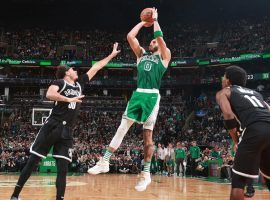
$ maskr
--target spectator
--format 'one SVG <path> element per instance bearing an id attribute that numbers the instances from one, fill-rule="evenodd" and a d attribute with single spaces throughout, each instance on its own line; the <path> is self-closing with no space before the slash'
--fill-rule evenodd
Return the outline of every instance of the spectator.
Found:
<path id="1" fill-rule="evenodd" d="M 191 146 L 189 151 L 191 159 L 191 176 L 196 176 L 196 171 L 195 171 L 197 166 L 198 158 L 200 158 L 200 149 L 197 145 L 196 141 L 194 141 L 190 144 L 193 146 Z"/>
<path id="2" fill-rule="evenodd" d="M 182 146 L 183 145 L 179 142 L 177 142 L 177 149 L 176 147 L 175 152 L 176 168 L 176 172 L 178 177 L 180 174 L 180 167 L 181 165 L 181 170 L 184 177 L 185 174 L 185 170 L 184 163 L 183 165 L 185 158 L 186 160 L 186 153 Z"/>

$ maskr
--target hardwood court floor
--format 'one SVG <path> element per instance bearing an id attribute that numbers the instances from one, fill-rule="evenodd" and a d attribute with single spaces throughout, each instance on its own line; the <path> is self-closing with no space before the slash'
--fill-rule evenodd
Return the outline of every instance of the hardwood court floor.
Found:
<path id="1" fill-rule="evenodd" d="M 169 177 L 161 176 L 153 176 L 151 184 L 145 192 L 139 192 L 135 191 L 134 186 L 137 180 L 137 175 L 117 175 L 105 174 L 93 176 L 85 174 L 81 176 L 68 176 L 68 186 L 66 190 L 65 200 L 141 200 L 145 199 L 150 200 L 178 200 L 229 200 L 230 186 L 229 184 L 223 184 L 188 178 Z M 55 189 L 54 185 L 55 181 L 55 176 L 32 176 L 27 183 L 21 194 L 20 198 L 23 200 L 55 200 Z M 0 200 L 9 200 L 11 194 L 18 177 L 19 176 L 4 175 L 0 175 Z M 251 200 L 265 200 L 270 199 L 270 194 L 268 191 L 256 190 L 255 197 Z"/>

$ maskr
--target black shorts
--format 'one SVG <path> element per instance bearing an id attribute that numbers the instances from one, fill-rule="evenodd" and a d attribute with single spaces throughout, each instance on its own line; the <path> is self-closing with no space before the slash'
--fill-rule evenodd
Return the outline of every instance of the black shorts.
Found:
<path id="1" fill-rule="evenodd" d="M 241 141 L 238 145 L 238 149 L 236 153 L 235 158 L 233 169 L 233 173 L 249 178 L 258 178 L 259 170 L 265 178 L 270 179 L 270 123 L 264 122 L 257 122 L 252 124 L 246 128 L 242 135 L 243 136 Z"/>
<path id="2" fill-rule="evenodd" d="M 71 162 L 72 160 L 72 154 L 71 150 L 73 145 L 73 141 L 71 129 L 69 126 L 65 126 L 61 121 L 50 118 L 44 124 L 39 131 L 34 142 L 33 143 L 30 148 L 30 153 L 34 154 L 42 158 L 45 158 L 49 152 L 52 146 L 53 148 L 53 157 L 58 158 L 62 158 L 67 160 Z"/>

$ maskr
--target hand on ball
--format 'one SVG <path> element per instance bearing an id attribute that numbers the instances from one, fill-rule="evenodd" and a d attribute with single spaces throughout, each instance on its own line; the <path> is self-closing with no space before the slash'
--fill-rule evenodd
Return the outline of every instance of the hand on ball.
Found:
<path id="1" fill-rule="evenodd" d="M 152 13 L 152 17 L 153 21 L 158 19 L 158 13 L 156 8 L 154 6 Z"/>

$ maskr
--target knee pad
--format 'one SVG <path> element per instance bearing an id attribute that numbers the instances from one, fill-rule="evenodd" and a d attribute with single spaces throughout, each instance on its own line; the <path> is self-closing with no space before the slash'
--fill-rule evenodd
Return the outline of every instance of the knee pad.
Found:
<path id="1" fill-rule="evenodd" d="M 232 179 L 232 188 L 244 189 L 246 185 L 250 180 L 250 178 L 247 178 L 234 173 L 233 172 Z"/>
<path id="2" fill-rule="evenodd" d="M 115 149 L 118 149 L 120 145 L 121 144 L 124 137 L 133 123 L 134 123 L 133 121 L 125 119 L 122 119 L 120 126 L 118 128 L 116 133 L 111 142 L 109 146 Z"/>

